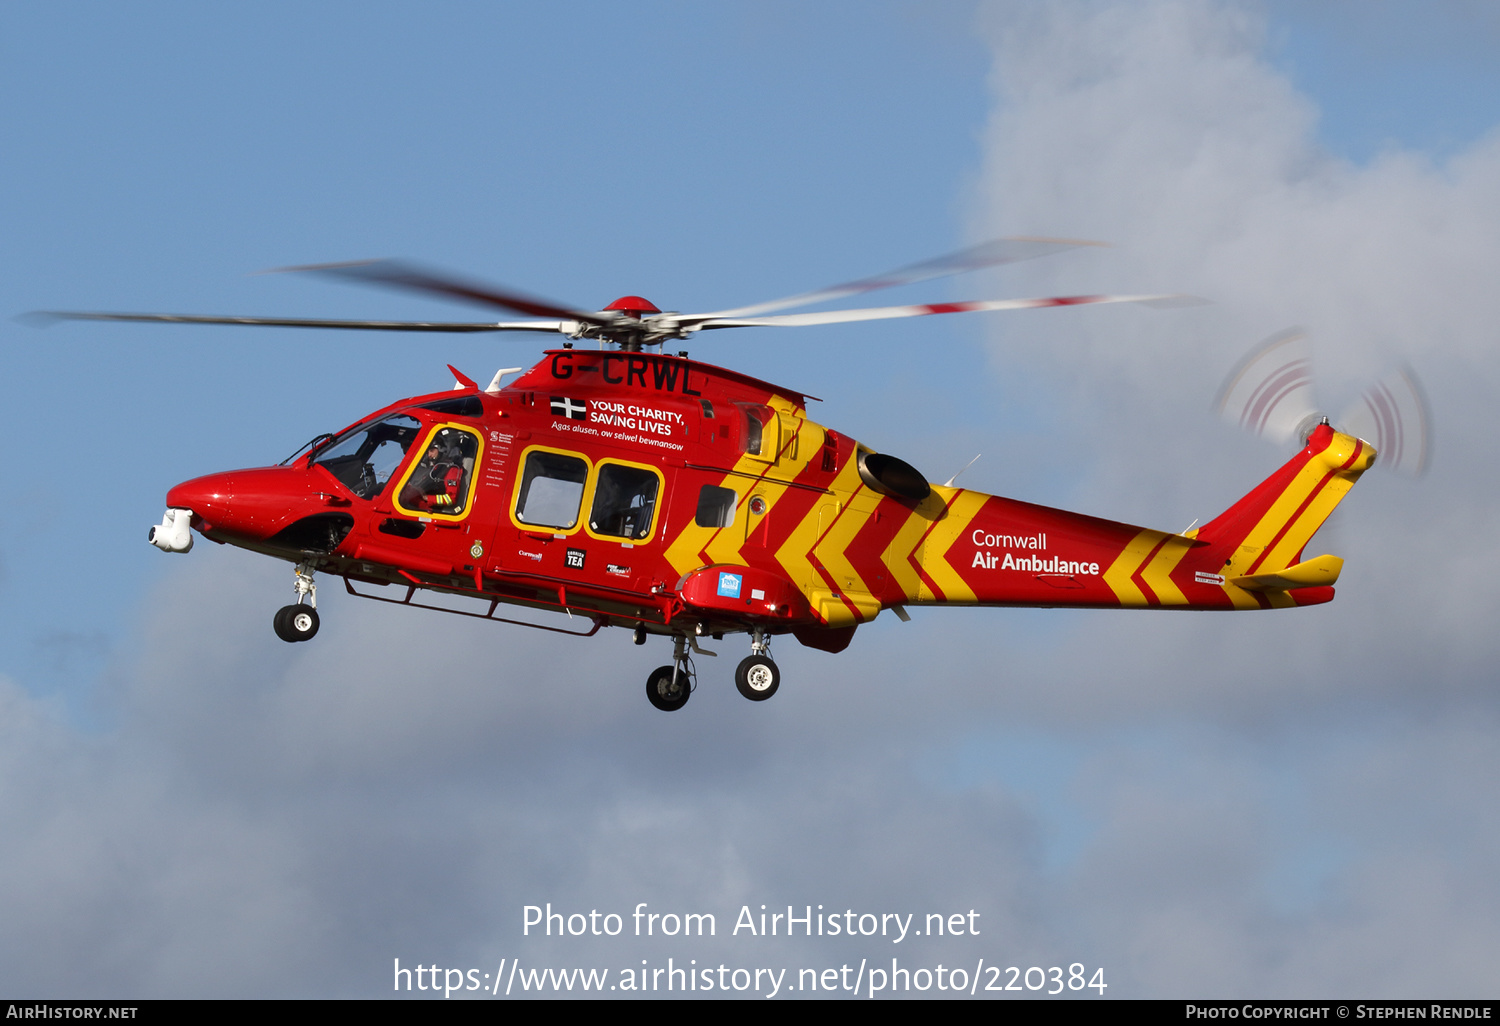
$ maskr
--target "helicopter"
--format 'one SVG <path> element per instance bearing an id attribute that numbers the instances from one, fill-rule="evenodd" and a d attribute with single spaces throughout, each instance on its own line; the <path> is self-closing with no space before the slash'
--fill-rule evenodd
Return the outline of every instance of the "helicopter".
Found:
<path id="1" fill-rule="evenodd" d="M 795 327 L 941 314 L 1111 303 L 1175 306 L 1192 299 L 1168 295 L 1086 295 L 780 313 L 858 294 L 1096 244 L 1064 239 L 1010 237 L 891 272 L 769 302 L 702 314 L 662 311 L 641 296 L 623 296 L 597 312 L 391 260 L 285 268 L 506 310 L 533 319 L 495 322 L 378 321 L 54 311 L 44 317 L 83 320 L 424 332 L 541 332 L 564 336 L 530 368 L 502 368 L 484 387 L 451 366 L 453 389 L 394 401 L 337 432 L 321 434 L 278 465 L 199 476 L 168 490 L 165 515 L 147 539 L 164 552 L 187 553 L 198 535 L 293 563 L 295 600 L 274 613 L 273 630 L 284 642 L 306 642 L 319 632 L 316 574 L 339 577 L 350 595 L 587 637 L 610 625 L 631 631 L 638 646 L 654 635 L 672 639 L 672 660 L 647 676 L 647 698 L 659 711 L 682 709 L 697 683 L 694 655 L 715 656 L 701 641 L 746 634 L 750 648 L 733 675 L 738 691 L 753 702 L 769 699 L 781 685 L 771 640 L 788 635 L 804 646 L 837 654 L 884 609 L 907 621 L 909 606 L 1069 607 L 1216 610 L 1288 608 L 1330 602 L 1343 562 L 1332 554 L 1303 559 L 1305 545 L 1377 454 L 1368 442 L 1321 422 L 1304 426 L 1301 451 L 1218 517 L 1184 532 L 1148 529 L 958 487 L 932 483 L 910 464 L 809 418 L 805 393 L 666 350 L 668 343 L 727 328 Z M 566 614 L 576 623 L 558 627 L 495 615 L 503 606 Z M 468 610 L 433 604 L 436 595 L 473 601 Z"/>

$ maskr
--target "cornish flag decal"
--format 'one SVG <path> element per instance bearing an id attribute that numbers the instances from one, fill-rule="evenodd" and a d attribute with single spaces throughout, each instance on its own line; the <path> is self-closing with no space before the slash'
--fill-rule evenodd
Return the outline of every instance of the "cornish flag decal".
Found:
<path id="1" fill-rule="evenodd" d="M 585 402 L 565 397 L 552 396 L 550 400 L 552 415 L 564 416 L 574 420 L 585 420 L 587 407 Z"/>

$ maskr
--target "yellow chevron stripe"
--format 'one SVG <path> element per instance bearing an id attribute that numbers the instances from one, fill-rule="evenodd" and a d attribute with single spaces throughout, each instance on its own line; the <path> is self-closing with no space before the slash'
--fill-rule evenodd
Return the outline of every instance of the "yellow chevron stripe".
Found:
<path id="1" fill-rule="evenodd" d="M 815 503 L 774 555 L 776 560 L 799 589 L 806 593 L 811 586 L 825 587 L 825 584 L 808 557 L 817 539 L 820 521 L 820 511 L 826 507 L 830 508 L 830 516 L 836 513 L 841 504 L 837 496 L 829 495 L 821 502 Z"/>
<path id="2" fill-rule="evenodd" d="M 1111 589 L 1122 606 L 1141 607 L 1149 604 L 1146 596 L 1131 578 L 1161 540 L 1166 536 L 1164 532 L 1144 529 L 1131 540 L 1102 575 L 1105 582 Z"/>
<path id="3" fill-rule="evenodd" d="M 1277 543 L 1260 567 L 1261 572 L 1284 568 L 1297 560 L 1303 548 L 1355 482 L 1345 474 L 1336 474 L 1324 487 Z"/>
<path id="4" fill-rule="evenodd" d="M 1192 546 L 1192 541 L 1183 537 L 1174 535 L 1167 538 L 1145 569 L 1141 573 L 1142 578 L 1155 594 L 1161 605 L 1167 606 L 1188 604 L 1187 598 L 1170 579 L 1170 574 Z"/>
<path id="5" fill-rule="evenodd" d="M 833 493 L 814 503 L 775 554 L 776 559 L 786 572 L 790 580 L 812 600 L 810 589 L 828 587 L 809 559 L 824 524 L 820 524 L 820 515 L 824 508 L 830 507 L 829 517 L 836 516 L 849 494 L 861 486 L 854 461 L 850 460 L 829 486 Z M 821 460 L 822 430 L 820 426 L 817 430 L 818 447 L 814 447 L 809 443 L 799 445 L 799 456 L 810 460 L 814 454 Z"/>
<path id="6" fill-rule="evenodd" d="M 1228 576 L 1239 576 L 1249 572 L 1249 567 L 1325 476 L 1328 468 L 1316 459 L 1312 459 L 1301 469 L 1242 541 L 1229 566 L 1221 572 Z"/>
<path id="7" fill-rule="evenodd" d="M 717 482 L 719 487 L 728 488 L 737 493 L 738 499 L 733 524 L 727 528 L 700 527 L 691 519 L 663 553 L 671 565 L 680 574 L 685 574 L 705 564 L 700 552 L 705 552 L 710 563 L 725 562 L 739 562 L 738 553 L 743 544 L 746 526 L 750 516 L 748 508 L 749 499 L 761 486 L 748 478 L 736 475 L 726 475 Z M 751 467 L 762 466 L 742 457 L 733 468 L 744 473 L 754 473 Z"/>
<path id="8" fill-rule="evenodd" d="M 863 580 L 855 570 L 846 554 L 849 547 L 874 514 L 881 498 L 863 488 L 851 498 L 832 527 L 818 544 L 815 553 L 836 585 L 849 596 L 850 600 L 859 608 L 862 620 L 872 619 L 879 610 L 879 602 L 872 597 L 871 583 Z"/>
<path id="9" fill-rule="evenodd" d="M 1314 457 L 1301 469 L 1243 541 L 1230 566 L 1222 572 L 1227 576 L 1245 575 L 1256 558 L 1290 519 L 1297 515 L 1297 523 L 1277 544 L 1258 569 L 1262 571 L 1281 569 L 1293 559 L 1362 472 L 1373 462 L 1374 452 L 1362 453 L 1357 465 L 1337 474 L 1299 517 L 1297 511 L 1330 472 L 1349 460 L 1360 442 L 1351 436 L 1337 432 L 1328 447 Z"/>
<path id="10" fill-rule="evenodd" d="M 933 526 L 921 555 L 923 569 L 943 593 L 945 602 L 956 604 L 971 604 L 977 601 L 977 596 L 945 559 L 944 554 L 966 530 L 989 496 L 981 493 L 934 485 L 930 491 L 947 505 L 947 513 Z M 922 587 L 918 601 L 936 601 L 937 597 L 930 589 Z M 924 526 L 931 526 L 930 521 L 923 520 Z"/>
<path id="11" fill-rule="evenodd" d="M 909 559 L 914 556 L 918 565 L 922 564 L 923 552 L 918 550 L 923 536 L 934 521 L 943 514 L 944 499 L 935 493 L 929 495 L 910 515 L 883 552 L 880 558 L 907 601 L 914 603 L 924 599 L 931 600 L 935 597 L 924 583 Z"/>
<path id="12" fill-rule="evenodd" d="M 792 479 L 804 469 L 810 453 L 820 453 L 824 429 L 795 415 L 790 420 L 800 426 L 796 458 L 786 457 L 767 473 L 766 462 L 742 453 L 732 469 L 739 473 L 726 475 L 718 482 L 719 486 L 735 491 L 739 497 L 733 526 L 725 529 L 700 527 L 690 520 L 665 551 L 666 559 L 680 575 L 704 565 L 700 552 L 704 552 L 711 563 L 743 563 L 742 553 L 748 532 L 753 526 L 771 516 L 776 502 L 788 489 L 778 478 Z M 766 404 L 779 413 L 797 414 L 797 407 L 784 397 L 774 396 Z M 758 494 L 767 504 L 766 513 L 754 519 L 748 508 L 750 498 Z M 782 431 L 781 444 L 784 453 L 790 449 L 791 437 Z M 766 474 L 759 482 L 751 479 Z"/>
<path id="13" fill-rule="evenodd" d="M 1332 444 L 1320 455 L 1324 471 L 1336 470 L 1334 475 L 1301 514 L 1263 562 L 1261 571 L 1281 569 L 1295 561 L 1307 543 L 1350 489 L 1366 467 L 1373 462 L 1374 452 L 1362 453 L 1348 469 L 1337 470 L 1354 455 L 1354 446 L 1360 443 L 1349 435 L 1336 434 Z"/>

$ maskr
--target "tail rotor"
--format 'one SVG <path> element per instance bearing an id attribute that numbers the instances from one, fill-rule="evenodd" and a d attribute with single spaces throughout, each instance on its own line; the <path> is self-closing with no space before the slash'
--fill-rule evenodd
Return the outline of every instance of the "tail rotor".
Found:
<path id="1" fill-rule="evenodd" d="M 1381 464 L 1406 476 L 1421 476 L 1429 462 L 1432 436 L 1429 406 L 1419 380 L 1409 366 L 1399 366 L 1368 387 L 1336 419 L 1330 418 L 1318 401 L 1311 340 L 1304 331 L 1293 329 L 1270 337 L 1249 353 L 1227 376 L 1214 402 L 1220 417 L 1252 434 L 1280 444 L 1291 442 L 1302 444 L 1318 424 L 1331 421 L 1338 430 L 1366 440 L 1377 450 Z"/>

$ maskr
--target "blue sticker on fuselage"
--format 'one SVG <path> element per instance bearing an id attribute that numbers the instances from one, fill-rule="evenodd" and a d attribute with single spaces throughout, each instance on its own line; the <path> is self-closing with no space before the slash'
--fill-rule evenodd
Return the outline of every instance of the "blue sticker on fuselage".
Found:
<path id="1" fill-rule="evenodd" d="M 740 574 L 725 572 L 719 572 L 717 595 L 725 597 L 739 598 L 743 578 Z"/>

